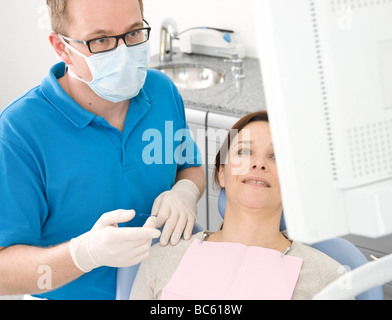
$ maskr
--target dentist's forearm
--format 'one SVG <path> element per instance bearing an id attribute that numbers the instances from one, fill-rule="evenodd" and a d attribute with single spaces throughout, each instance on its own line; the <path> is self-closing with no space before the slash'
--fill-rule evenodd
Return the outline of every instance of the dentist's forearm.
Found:
<path id="1" fill-rule="evenodd" d="M 84 274 L 84 273 L 77 268 L 74 263 L 69 252 L 68 242 L 54 247 L 43 248 L 21 245 L 17 245 L 6 248 L 0 248 L 0 295 L 37 294 L 53 290 L 66 284 L 74 280 Z"/>

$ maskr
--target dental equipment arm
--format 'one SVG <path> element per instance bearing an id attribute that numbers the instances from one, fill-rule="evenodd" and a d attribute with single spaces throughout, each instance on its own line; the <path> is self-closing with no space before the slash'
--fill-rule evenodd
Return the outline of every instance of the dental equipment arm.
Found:
<path id="1" fill-rule="evenodd" d="M 382 285 L 392 280 L 392 253 L 375 261 L 369 262 L 362 266 L 357 268 L 356 269 L 345 274 L 327 286 L 312 299 L 316 300 L 341 300 L 350 299 L 363 292 L 376 286 Z"/>

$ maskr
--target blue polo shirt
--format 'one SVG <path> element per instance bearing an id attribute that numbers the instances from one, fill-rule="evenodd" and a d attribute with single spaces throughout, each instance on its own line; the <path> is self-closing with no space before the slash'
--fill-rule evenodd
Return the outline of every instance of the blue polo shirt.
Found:
<path id="1" fill-rule="evenodd" d="M 131 100 L 123 132 L 111 126 L 105 119 L 82 108 L 64 92 L 57 80 L 65 74 L 65 64 L 59 63 L 54 66 L 42 83 L 11 104 L 0 116 L 0 246 L 5 247 L 20 244 L 43 247 L 61 244 L 90 230 L 103 213 L 119 209 L 133 209 L 138 213 L 149 214 L 156 196 L 174 186 L 177 172 L 191 166 L 201 166 L 200 154 L 191 136 L 186 122 L 183 101 L 176 88 L 168 77 L 156 70 L 149 70 L 144 87 L 136 97 Z M 60 288 L 36 297 L 52 299 L 115 299 L 117 268 L 100 267 Z M 146 218 L 137 216 L 125 226 L 142 226 Z"/>

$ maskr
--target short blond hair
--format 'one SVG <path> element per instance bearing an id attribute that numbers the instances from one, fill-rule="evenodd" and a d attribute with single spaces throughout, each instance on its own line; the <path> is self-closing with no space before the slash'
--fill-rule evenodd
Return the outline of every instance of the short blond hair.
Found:
<path id="1" fill-rule="evenodd" d="M 68 14 L 67 13 L 67 0 L 46 0 L 49 11 L 52 29 L 54 32 L 66 35 L 67 33 Z M 138 0 L 140 6 L 142 17 L 144 11 L 143 0 Z"/>

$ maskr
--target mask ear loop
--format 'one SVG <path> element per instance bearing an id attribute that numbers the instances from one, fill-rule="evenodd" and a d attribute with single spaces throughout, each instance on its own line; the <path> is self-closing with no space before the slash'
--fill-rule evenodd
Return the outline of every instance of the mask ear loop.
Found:
<path id="1" fill-rule="evenodd" d="M 59 37 L 62 43 L 70 50 L 80 56 L 84 58 L 85 59 L 89 58 L 88 57 L 84 55 L 84 54 L 80 52 L 65 41 L 61 35 L 59 35 Z"/>
<path id="2" fill-rule="evenodd" d="M 67 48 L 84 59 L 88 65 L 88 57 L 83 54 L 76 49 L 74 48 L 70 45 L 63 39 L 61 35 L 59 35 L 59 37 L 61 41 L 66 47 Z M 71 77 L 72 77 L 86 84 L 89 84 L 95 80 L 93 78 L 93 80 L 89 82 L 81 78 L 71 71 L 67 65 L 67 71 Z"/>

